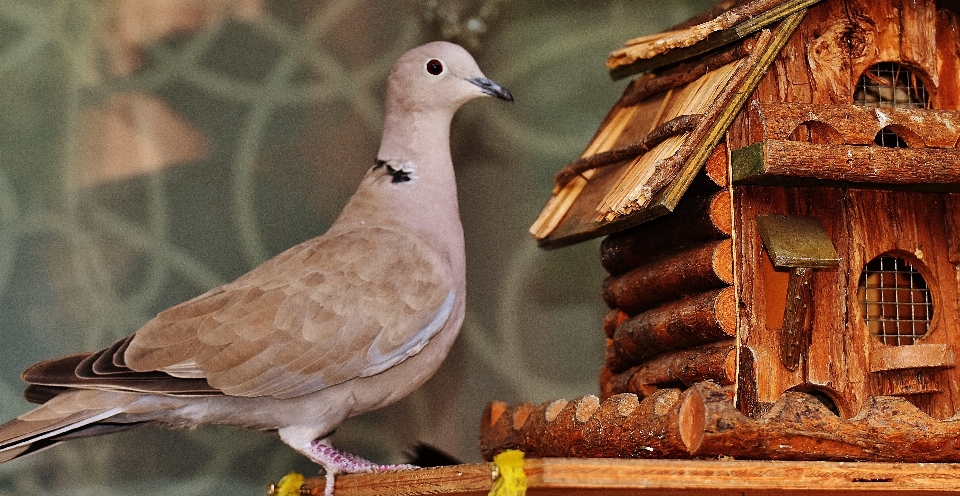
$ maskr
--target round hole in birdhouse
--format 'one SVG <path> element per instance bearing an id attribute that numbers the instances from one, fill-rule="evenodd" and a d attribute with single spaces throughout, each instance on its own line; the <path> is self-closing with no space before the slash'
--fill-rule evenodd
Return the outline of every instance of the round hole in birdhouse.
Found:
<path id="1" fill-rule="evenodd" d="M 885 345 L 897 346 L 914 344 L 928 333 L 934 312 L 932 295 L 927 283 L 914 264 L 893 254 L 885 254 L 872 259 L 864 268 L 859 280 L 858 297 L 868 332 Z"/>
<path id="2" fill-rule="evenodd" d="M 888 126 L 881 129 L 874 138 L 874 141 L 877 145 L 890 148 L 908 148 L 908 145 L 905 140 Z"/>
<path id="3" fill-rule="evenodd" d="M 888 107 L 922 109 L 930 108 L 929 94 L 917 72 L 895 62 L 882 62 L 870 66 L 860 77 L 854 91 L 854 104 L 872 107 Z"/>
<path id="4" fill-rule="evenodd" d="M 922 138 L 910 129 L 903 126 L 894 124 L 885 127 L 880 130 L 875 137 L 874 142 L 880 146 L 892 148 L 921 148 L 926 146 Z"/>

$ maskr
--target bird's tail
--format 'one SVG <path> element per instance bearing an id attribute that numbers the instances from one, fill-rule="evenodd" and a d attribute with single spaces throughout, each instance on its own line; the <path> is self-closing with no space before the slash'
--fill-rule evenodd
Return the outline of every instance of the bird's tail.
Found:
<path id="1" fill-rule="evenodd" d="M 96 396 L 104 392 L 89 390 L 68 390 L 40 406 L 7 423 L 0 425 L 0 463 L 36 452 L 66 440 L 103 434 L 131 428 L 138 424 L 116 422 L 118 416 L 123 415 L 123 406 L 113 403 L 106 406 L 97 406 Z"/>

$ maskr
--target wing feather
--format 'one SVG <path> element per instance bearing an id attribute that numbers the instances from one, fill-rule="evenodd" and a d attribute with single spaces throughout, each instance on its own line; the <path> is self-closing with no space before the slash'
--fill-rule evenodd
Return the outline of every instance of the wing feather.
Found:
<path id="1" fill-rule="evenodd" d="M 303 394 L 357 377 L 376 374 L 419 352 L 450 316 L 457 289 L 447 265 L 430 247 L 398 232 L 385 228 L 323 236 L 289 249 L 239 279 L 159 314 L 139 331 L 126 348 L 124 362 L 130 369 L 141 372 L 162 371 L 186 377 L 201 377 L 226 394 L 245 396 L 271 395 L 281 397 Z"/>

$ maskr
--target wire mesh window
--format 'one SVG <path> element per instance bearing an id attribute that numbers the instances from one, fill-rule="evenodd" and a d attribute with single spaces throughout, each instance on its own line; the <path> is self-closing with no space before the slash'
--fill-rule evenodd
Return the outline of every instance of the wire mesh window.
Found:
<path id="1" fill-rule="evenodd" d="M 931 292 L 925 280 L 913 265 L 898 257 L 883 255 L 872 260 L 866 265 L 860 278 L 858 293 L 868 331 L 886 345 L 911 345 L 927 334 L 933 315 L 933 306 Z"/>
<path id="2" fill-rule="evenodd" d="M 854 104 L 875 107 L 890 107 L 920 109 L 929 108 L 929 95 L 920 78 L 909 69 L 893 62 L 884 62 L 872 65 L 861 76 L 857 84 L 854 94 Z"/>

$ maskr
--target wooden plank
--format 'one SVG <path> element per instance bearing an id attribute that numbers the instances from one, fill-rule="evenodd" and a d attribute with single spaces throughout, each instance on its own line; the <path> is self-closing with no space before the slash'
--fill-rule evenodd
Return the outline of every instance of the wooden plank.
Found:
<path id="1" fill-rule="evenodd" d="M 837 145 L 822 145 L 786 140 L 766 140 L 760 143 L 731 152 L 731 161 L 734 181 L 743 184 L 776 184 L 792 186 L 823 184 L 853 185 L 861 183 L 885 188 L 890 185 L 909 186 L 912 190 L 947 191 L 960 191 L 960 149 L 934 149 L 890 148 L 875 146 Z"/>
<path id="2" fill-rule="evenodd" d="M 934 88 L 940 87 L 940 82 L 936 60 L 937 56 L 936 31 L 936 0 L 912 0 L 903 2 L 900 7 L 900 50 L 902 61 L 911 66 L 920 68 L 929 79 L 923 83 Z M 956 84 L 954 81 L 947 84 Z"/>
<path id="3" fill-rule="evenodd" d="M 854 496 L 884 494 L 918 495 L 955 494 L 960 490 L 960 464 L 942 463 L 917 464 L 722 460 L 645 460 L 578 458 L 541 458 L 525 460 L 524 469 L 528 482 L 528 494 L 545 496 L 583 494 L 619 496 L 626 495 L 707 495 L 712 496 L 771 495 Z M 441 495 L 486 496 L 492 487 L 490 464 L 480 463 L 379 474 L 344 475 L 337 478 L 336 496 L 400 496 Z M 310 477 L 303 488 L 311 494 L 322 494 L 324 479 Z"/>
<path id="4" fill-rule="evenodd" d="M 724 13 L 716 19 L 682 30 L 648 36 L 628 41 L 626 47 L 612 52 L 607 63 L 611 78 L 615 80 L 635 74 L 680 62 L 692 58 L 741 39 L 767 26 L 818 3 L 820 0 L 800 0 L 784 1 L 756 0 L 740 7 Z"/>
<path id="5" fill-rule="evenodd" d="M 953 347 L 943 343 L 920 343 L 907 346 L 887 346 L 879 348 L 870 355 L 870 371 L 874 372 L 905 369 L 936 368 L 951 368 L 956 366 L 956 357 Z"/>
<path id="6" fill-rule="evenodd" d="M 744 407 L 749 407 L 751 412 L 762 412 L 786 391 L 797 386 L 818 389 L 830 395 L 845 415 L 855 414 L 863 400 L 866 349 L 864 334 L 839 331 L 847 320 L 847 301 L 848 269 L 845 255 L 849 241 L 842 191 L 828 188 L 792 188 L 742 185 L 734 187 L 735 274 L 739 302 L 738 335 L 742 353 L 748 349 L 754 365 L 745 364 L 756 369 L 754 384 L 743 384 L 751 374 L 741 374 L 739 388 L 749 392 Z M 816 357 L 794 371 L 788 370 L 779 363 L 780 337 L 786 306 L 789 272 L 776 270 L 765 251 L 755 221 L 758 216 L 768 214 L 810 216 L 819 219 L 823 224 L 840 257 L 840 269 L 817 271 L 813 274 L 813 292 L 816 297 L 809 357 Z"/>
<path id="7" fill-rule="evenodd" d="M 940 80 L 953 82 L 960 81 L 960 17 L 952 11 L 941 9 L 937 11 L 936 44 L 937 72 Z M 932 96 L 932 103 L 935 108 L 960 110 L 960 84 L 950 84 L 940 85 Z"/>
<path id="8" fill-rule="evenodd" d="M 851 102 L 855 79 L 851 73 L 851 61 L 850 48 L 854 43 L 850 39 L 856 27 L 849 17 L 846 2 L 832 1 L 818 4 L 809 14 L 797 37 L 781 53 L 782 64 L 777 65 L 783 72 L 775 78 L 781 96 L 773 101 L 804 102 L 816 104 L 838 104 Z"/>
<path id="9" fill-rule="evenodd" d="M 924 411 L 934 411 L 937 407 L 938 402 L 936 397 L 943 393 L 948 380 L 945 376 L 945 371 L 936 369 L 915 369 L 913 370 L 897 370 L 876 372 L 871 374 L 870 381 L 873 394 L 891 396 L 903 396 L 915 406 Z"/>
<path id="10" fill-rule="evenodd" d="M 431 495 L 487 496 L 492 487 L 491 465 L 483 463 L 430 468 L 426 468 L 384 473 L 339 475 L 335 479 L 335 496 L 408 496 Z M 307 478 L 301 489 L 301 494 L 315 495 L 319 496 L 324 494 L 325 479 L 321 477 Z"/>
<path id="11" fill-rule="evenodd" d="M 852 30 L 847 36 L 851 58 L 851 72 L 856 79 L 873 64 L 884 61 L 901 61 L 900 45 L 901 35 L 901 0 L 846 0 Z"/>
<path id="12" fill-rule="evenodd" d="M 723 93 L 705 115 L 702 125 L 690 134 L 676 157 L 683 157 L 681 168 L 674 179 L 655 195 L 646 207 L 626 215 L 609 219 L 597 217 L 595 208 L 601 201 L 592 202 L 596 196 L 604 196 L 617 183 L 609 181 L 615 174 L 607 174 L 603 183 L 596 181 L 605 171 L 599 171 L 554 229 L 535 231 L 539 246 L 546 248 L 556 248 L 630 228 L 672 212 L 723 137 L 728 127 L 765 72 L 769 65 L 803 18 L 805 11 L 800 11 L 784 19 L 772 32 L 758 34 L 757 49 L 741 65 L 742 71 L 737 73 L 724 88 Z"/>

